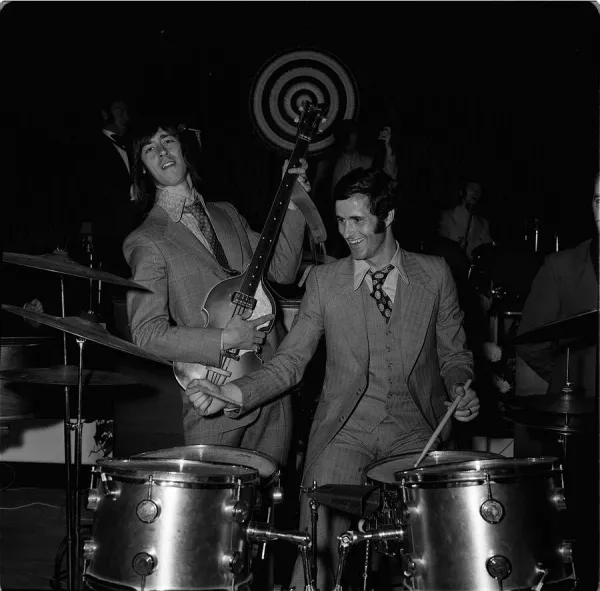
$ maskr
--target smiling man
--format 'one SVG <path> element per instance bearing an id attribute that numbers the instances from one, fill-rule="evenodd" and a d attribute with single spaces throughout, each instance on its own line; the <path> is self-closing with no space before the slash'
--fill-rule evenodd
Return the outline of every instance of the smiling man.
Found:
<path id="1" fill-rule="evenodd" d="M 150 291 L 130 291 L 127 296 L 128 320 L 134 343 L 170 360 L 220 368 L 221 354 L 227 349 L 258 350 L 266 339 L 275 349 L 274 330 L 268 336 L 258 327 L 273 316 L 249 319 L 250 313 L 234 315 L 224 327 L 210 326 L 204 306 L 208 294 L 220 282 L 245 270 L 261 235 L 253 232 L 234 206 L 226 202 L 207 202 L 200 193 L 201 181 L 189 158 L 189 149 L 196 138 L 170 122 L 152 118 L 141 120 L 135 130 L 132 170 L 134 198 L 152 207 L 143 223 L 127 237 L 123 245 L 124 255 L 131 268 L 132 279 Z M 186 444 L 220 444 L 245 447 L 270 455 L 282 466 L 286 462 L 291 436 L 291 396 L 283 396 L 241 420 L 232 420 L 225 416 L 207 419 L 189 404 L 187 396 L 183 396 L 183 433 Z M 305 226 L 303 214 L 291 205 L 286 213 L 267 273 L 268 277 L 280 283 L 294 282 L 300 263 Z M 287 172 L 299 175 L 299 182 L 308 190 L 306 180 L 306 161 L 302 160 L 303 165 Z M 183 395 L 173 376 L 173 396 Z"/>
<path id="2" fill-rule="evenodd" d="M 464 394 L 453 416 L 457 421 L 470 422 L 479 412 L 479 400 L 471 387 L 464 391 L 463 384 L 473 377 L 473 356 L 467 351 L 455 286 L 449 269 L 442 259 L 403 251 L 393 236 L 395 182 L 383 171 L 357 169 L 343 178 L 336 190 L 336 214 L 339 231 L 350 247 L 350 257 L 313 268 L 295 324 L 272 360 L 255 372 L 221 387 L 223 393 L 240 403 L 241 410 L 234 410 L 209 394 L 219 394 L 217 386 L 203 380 L 192 381 L 185 394 L 201 414 L 215 414 L 224 409 L 228 415 L 242 418 L 299 381 L 321 338 L 325 336 L 327 356 L 323 389 L 312 425 L 302 485 L 310 487 L 315 479 L 318 484 L 361 484 L 361 469 L 375 460 L 402 453 L 420 453 L 453 399 Z M 337 554 L 337 536 L 348 528 L 350 520 L 321 506 L 318 521 L 319 578 L 316 586 L 323 591 L 331 589 Z M 304 501 L 301 507 L 300 530 L 310 526 L 310 509 Z M 292 585 L 300 590 L 304 584 L 301 563 L 296 564 Z M 449 437 L 449 428 L 442 432 L 443 440 Z"/>

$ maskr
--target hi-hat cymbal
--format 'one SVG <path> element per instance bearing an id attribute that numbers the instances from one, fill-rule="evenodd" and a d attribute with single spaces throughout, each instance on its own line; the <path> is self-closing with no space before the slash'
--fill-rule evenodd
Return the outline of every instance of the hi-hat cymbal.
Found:
<path id="1" fill-rule="evenodd" d="M 78 367 L 73 365 L 64 365 L 42 368 L 26 368 L 12 369 L 0 371 L 0 379 L 7 381 L 38 384 L 69 386 L 74 386 L 78 384 Z M 115 372 L 92 369 L 84 370 L 82 373 L 83 385 L 87 387 L 102 386 L 129 386 L 138 383 L 135 379 Z"/>
<path id="2" fill-rule="evenodd" d="M 133 344 L 118 338 L 108 332 L 100 325 L 78 317 L 69 317 L 61 318 L 42 313 L 31 311 L 20 307 L 4 304 L 2 304 L 2 309 L 6 311 L 57 329 L 109 347 L 118 350 L 163 364 L 171 366 L 171 362 L 151 352 L 145 350 Z"/>
<path id="3" fill-rule="evenodd" d="M 515 403 L 527 409 L 534 410 L 555 414 L 592 414 L 594 411 L 594 399 L 586 398 L 579 394 L 573 394 L 559 393 L 561 394 L 539 395 L 518 397 L 522 399 Z"/>
<path id="4" fill-rule="evenodd" d="M 575 339 L 593 337 L 597 340 L 599 331 L 598 320 L 598 310 L 593 310 L 579 314 L 532 329 L 519 335 L 513 339 L 513 343 L 517 345 L 543 342 L 564 339 Z"/>
<path id="5" fill-rule="evenodd" d="M 54 253 L 42 255 L 31 255 L 5 252 L 3 255 L 3 262 L 54 272 L 66 275 L 100 281 L 140 290 L 148 291 L 146 288 L 132 281 L 101 270 L 91 268 L 80 264 L 69 258 L 66 252 L 62 251 L 55 251 Z"/>

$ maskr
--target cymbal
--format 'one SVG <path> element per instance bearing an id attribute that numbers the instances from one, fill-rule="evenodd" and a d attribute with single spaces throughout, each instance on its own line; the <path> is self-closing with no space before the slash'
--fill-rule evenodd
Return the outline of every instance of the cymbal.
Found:
<path id="1" fill-rule="evenodd" d="M 523 344 L 536 343 L 562 339 L 593 337 L 597 339 L 599 330 L 598 321 L 598 310 L 593 310 L 582 313 L 532 329 L 513 338 L 513 343 L 517 345 Z"/>
<path id="2" fill-rule="evenodd" d="M 2 304 L 2 309 L 6 311 L 57 329 L 106 346 L 118 350 L 151 360 L 163 364 L 171 366 L 171 362 L 153 353 L 126 341 L 114 336 L 107 331 L 100 325 L 78 317 L 57 317 L 42 313 L 31 311 L 20 307 L 4 304 Z"/>
<path id="3" fill-rule="evenodd" d="M 507 421 L 524 426 L 545 431 L 551 431 L 565 434 L 565 435 L 582 433 L 590 431 L 590 427 L 585 425 L 579 424 L 575 426 L 567 425 L 550 424 L 538 423 L 532 420 L 529 420 L 523 417 L 515 417 L 508 415 L 503 415 L 502 418 Z"/>
<path id="4" fill-rule="evenodd" d="M 562 393 L 558 394 L 527 396 L 519 397 L 524 399 L 520 405 L 525 408 L 555 414 L 590 414 L 594 413 L 594 400 L 578 394 L 577 395 Z M 519 405 L 519 401 L 515 403 Z"/>
<path id="5" fill-rule="evenodd" d="M 73 365 L 62 365 L 43 368 L 28 368 L 12 369 L 0 371 L 0 379 L 7 381 L 52 385 L 73 386 L 78 385 L 78 367 Z M 83 369 L 83 386 L 128 386 L 136 384 L 136 380 L 125 375 L 113 372 L 93 369 L 88 370 Z"/>
<path id="6" fill-rule="evenodd" d="M 69 258 L 66 252 L 62 251 L 55 251 L 54 253 L 42 255 L 32 255 L 13 253 L 7 252 L 3 253 L 3 262 L 59 273 L 61 274 L 100 281 L 140 290 L 148 291 L 146 288 L 132 281 L 98 269 L 94 269 L 78 263 Z"/>

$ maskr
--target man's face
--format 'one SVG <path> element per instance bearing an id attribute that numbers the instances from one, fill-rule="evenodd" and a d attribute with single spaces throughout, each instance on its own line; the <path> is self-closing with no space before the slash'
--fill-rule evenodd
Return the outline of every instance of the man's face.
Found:
<path id="1" fill-rule="evenodd" d="M 126 130 L 129 123 L 129 111 L 128 106 L 125 102 L 121 101 L 115 101 L 111 106 L 111 114 L 114 122 L 118 129 L 118 133 L 122 135 Z"/>
<path id="2" fill-rule="evenodd" d="M 185 179 L 187 172 L 187 167 L 182 156 L 181 145 L 178 139 L 173 135 L 159 128 L 159 129 L 150 140 L 141 150 L 141 160 L 155 180 L 157 184 L 164 186 L 174 186 L 179 184 Z"/>
<path id="3" fill-rule="evenodd" d="M 465 194 L 465 203 L 470 204 L 468 205 L 473 205 L 477 204 L 481 197 L 481 186 L 477 183 L 468 183 L 466 187 Z"/>
<path id="4" fill-rule="evenodd" d="M 336 201 L 335 207 L 339 233 L 344 237 L 349 247 L 352 258 L 358 260 L 366 260 L 375 267 L 379 266 L 378 257 L 383 254 L 383 245 L 386 235 L 386 229 L 389 224 L 383 224 L 383 230 L 377 233 L 378 218 L 369 211 L 369 200 L 367 196 L 360 194 L 355 194 L 347 199 Z M 387 264 L 387 260 L 381 264 Z"/>

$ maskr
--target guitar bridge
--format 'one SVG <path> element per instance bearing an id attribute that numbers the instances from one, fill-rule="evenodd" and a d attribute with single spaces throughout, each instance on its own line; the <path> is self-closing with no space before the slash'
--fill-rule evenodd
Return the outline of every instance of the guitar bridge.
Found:
<path id="1" fill-rule="evenodd" d="M 239 292 L 235 292 L 232 296 L 232 304 L 241 306 L 246 309 L 254 310 L 257 304 L 257 300 L 253 297 Z"/>

